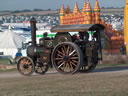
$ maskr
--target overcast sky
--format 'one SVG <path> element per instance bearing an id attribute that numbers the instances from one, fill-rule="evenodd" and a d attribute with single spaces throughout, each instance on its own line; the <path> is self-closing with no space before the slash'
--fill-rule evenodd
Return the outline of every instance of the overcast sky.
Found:
<path id="1" fill-rule="evenodd" d="M 56 9 L 60 9 L 60 8 L 63 3 L 66 8 L 67 4 L 69 4 L 71 10 L 72 8 L 73 10 L 75 2 L 79 3 L 78 4 L 78 7 L 81 8 L 82 8 L 84 1 L 85 0 L 0 0 L 0 11 L 6 10 L 10 10 L 12 11 L 16 10 L 31 9 L 31 10 L 36 8 L 43 9 L 49 9 L 49 8 L 54 10 Z M 98 0 L 100 5 L 100 7 L 124 7 L 125 3 L 125 0 Z M 92 9 L 94 5 L 96 0 L 90 0 L 90 2 L 92 7 Z"/>

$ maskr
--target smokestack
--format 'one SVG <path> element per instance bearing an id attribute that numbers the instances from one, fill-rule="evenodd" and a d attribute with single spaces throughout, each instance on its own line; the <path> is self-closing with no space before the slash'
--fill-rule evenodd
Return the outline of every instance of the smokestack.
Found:
<path id="1" fill-rule="evenodd" d="M 31 28 L 31 32 L 32 44 L 34 46 L 36 46 L 36 20 L 37 19 L 33 18 L 30 20 Z"/>

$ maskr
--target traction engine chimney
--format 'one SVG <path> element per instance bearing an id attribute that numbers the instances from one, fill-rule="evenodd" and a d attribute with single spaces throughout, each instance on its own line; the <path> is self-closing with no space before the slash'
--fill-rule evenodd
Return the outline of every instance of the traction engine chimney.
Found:
<path id="1" fill-rule="evenodd" d="M 30 20 L 31 28 L 31 32 L 32 44 L 34 46 L 36 46 L 36 20 L 37 19 L 33 18 Z"/>

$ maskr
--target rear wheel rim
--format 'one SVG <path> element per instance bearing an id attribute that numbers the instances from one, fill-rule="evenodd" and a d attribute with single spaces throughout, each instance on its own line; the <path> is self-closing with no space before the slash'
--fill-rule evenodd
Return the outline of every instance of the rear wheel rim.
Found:
<path id="1" fill-rule="evenodd" d="M 77 45 L 73 43 L 69 42 L 71 43 L 67 42 L 67 43 L 66 42 L 58 44 L 58 46 L 56 46 L 56 47 L 53 51 L 52 58 L 52 62 L 55 67 L 57 70 L 59 72 L 63 74 L 71 74 L 76 73 L 79 69 L 81 65 L 82 57 L 81 51 Z"/>

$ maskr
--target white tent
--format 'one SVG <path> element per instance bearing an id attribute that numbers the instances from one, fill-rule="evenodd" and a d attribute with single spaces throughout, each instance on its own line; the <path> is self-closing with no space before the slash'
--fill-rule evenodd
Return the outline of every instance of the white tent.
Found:
<path id="1" fill-rule="evenodd" d="M 14 58 L 19 48 L 22 48 L 22 43 L 24 40 L 21 36 L 15 33 L 10 30 L 9 30 L 7 31 L 6 31 L 1 34 L 0 35 L 0 52 L 3 52 L 3 55 L 6 56 L 10 56 Z"/>

